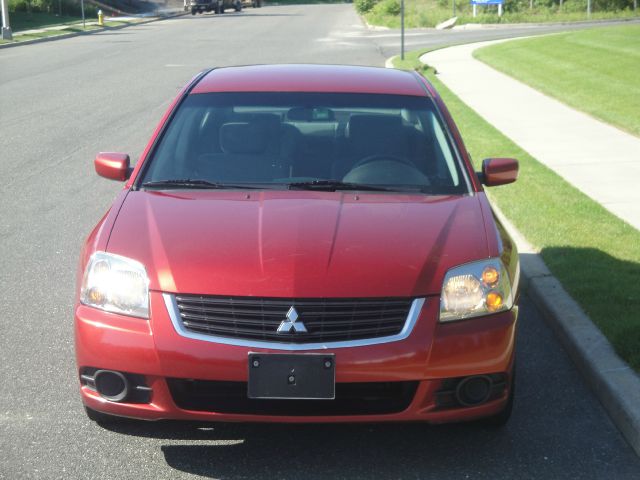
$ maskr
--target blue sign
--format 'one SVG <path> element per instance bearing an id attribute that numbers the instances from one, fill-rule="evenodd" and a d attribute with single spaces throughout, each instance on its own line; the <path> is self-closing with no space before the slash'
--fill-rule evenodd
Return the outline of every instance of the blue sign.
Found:
<path id="1" fill-rule="evenodd" d="M 504 4 L 504 0 L 470 0 L 470 4 L 473 5 L 502 5 Z"/>

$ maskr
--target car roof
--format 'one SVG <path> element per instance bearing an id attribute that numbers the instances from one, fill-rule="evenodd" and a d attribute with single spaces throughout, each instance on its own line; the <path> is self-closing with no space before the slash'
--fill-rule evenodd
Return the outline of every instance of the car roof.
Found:
<path id="1" fill-rule="evenodd" d="M 430 96 L 427 89 L 416 73 L 400 70 L 374 67 L 326 65 L 259 65 L 217 68 L 206 73 L 189 93 L 196 94 L 219 92 L 308 92 L 389 94 L 419 96 Z"/>

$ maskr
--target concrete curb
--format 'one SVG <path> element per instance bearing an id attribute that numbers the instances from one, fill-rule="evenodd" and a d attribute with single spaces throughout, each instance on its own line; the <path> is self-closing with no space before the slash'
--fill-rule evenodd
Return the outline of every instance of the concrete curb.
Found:
<path id="1" fill-rule="evenodd" d="M 85 35 L 89 35 L 107 31 L 111 31 L 150 23 L 186 15 L 190 12 L 177 12 L 179 13 L 158 17 L 154 17 L 143 21 L 112 27 L 105 27 L 101 29 L 97 29 L 88 31 L 76 32 L 40 38 L 5 44 L 0 44 L 0 49 L 17 47 L 21 46 L 60 40 Z"/>
<path id="2" fill-rule="evenodd" d="M 528 255 L 521 256 L 521 268 L 523 279 L 523 285 L 532 301 L 537 306 L 582 375 L 611 418 L 638 456 L 640 456 L 640 376 L 625 362 L 619 357 L 606 337 L 551 273 L 541 257 L 531 246 L 498 208 L 494 205 L 494 212 L 516 243 L 520 252 L 528 252 Z"/>
<path id="3" fill-rule="evenodd" d="M 515 241 L 521 256 L 522 283 L 530 298 L 542 313 L 547 323 L 554 332 L 578 369 L 617 427 L 638 456 L 640 456 L 640 376 L 625 362 L 618 356 L 610 343 L 577 303 L 566 291 L 561 284 L 551 273 L 537 251 L 494 204 L 493 209 L 497 217 Z M 392 68 L 392 57 L 386 61 L 385 66 Z"/>

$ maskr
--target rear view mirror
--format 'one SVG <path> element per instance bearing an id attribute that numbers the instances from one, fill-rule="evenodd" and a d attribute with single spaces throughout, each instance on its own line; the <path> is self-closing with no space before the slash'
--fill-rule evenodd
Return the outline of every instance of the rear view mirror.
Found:
<path id="1" fill-rule="evenodd" d="M 515 182 L 517 178 L 519 166 L 517 160 L 510 158 L 490 158 L 484 160 L 482 164 L 482 172 L 480 177 L 483 184 L 489 187 L 507 184 Z"/>
<path id="2" fill-rule="evenodd" d="M 124 181 L 128 179 L 131 173 L 129 166 L 130 164 L 130 158 L 128 154 L 109 152 L 99 152 L 94 161 L 95 170 L 97 174 L 103 177 L 114 180 Z"/>

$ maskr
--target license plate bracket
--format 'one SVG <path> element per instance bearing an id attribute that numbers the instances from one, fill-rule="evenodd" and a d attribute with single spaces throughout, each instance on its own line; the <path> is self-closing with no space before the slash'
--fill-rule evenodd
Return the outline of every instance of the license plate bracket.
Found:
<path id="1" fill-rule="evenodd" d="M 251 352 L 248 356 L 248 397 L 252 399 L 305 399 L 314 400 L 335 398 L 335 354 L 289 354 L 255 353 Z"/>

